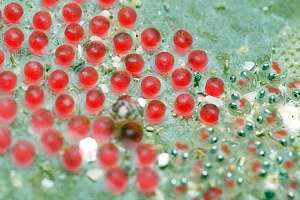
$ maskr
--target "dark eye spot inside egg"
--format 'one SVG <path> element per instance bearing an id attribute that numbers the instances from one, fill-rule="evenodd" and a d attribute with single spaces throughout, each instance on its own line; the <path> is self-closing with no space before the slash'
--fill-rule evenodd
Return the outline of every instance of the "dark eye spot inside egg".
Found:
<path id="1" fill-rule="evenodd" d="M 124 95 L 120 97 L 119 98 L 112 106 L 112 116 L 113 118 L 118 120 L 122 119 L 129 120 L 139 120 L 142 118 L 143 114 L 143 108 L 138 104 L 137 100 L 132 97 L 128 95 Z"/>
<path id="2" fill-rule="evenodd" d="M 122 140 L 126 143 L 138 143 L 142 140 L 143 134 L 143 128 L 139 123 L 132 121 L 125 123 L 121 128 L 120 136 L 121 140 Z"/>

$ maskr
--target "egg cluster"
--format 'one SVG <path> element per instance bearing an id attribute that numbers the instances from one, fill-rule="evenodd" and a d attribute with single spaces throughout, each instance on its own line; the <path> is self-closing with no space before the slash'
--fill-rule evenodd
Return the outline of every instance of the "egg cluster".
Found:
<path id="1" fill-rule="evenodd" d="M 60 159 L 62 167 L 75 176 L 84 169 L 84 151 L 79 144 L 89 137 L 99 145 L 96 158 L 98 165 L 105 173 L 105 183 L 108 191 L 117 196 L 125 193 L 134 176 L 137 191 L 146 196 L 156 195 L 161 181 L 178 195 L 188 195 L 188 198 L 209 200 L 220 199 L 231 199 L 238 195 L 244 182 L 254 183 L 263 182 L 267 185 L 263 195 L 268 199 L 275 198 L 274 180 L 279 176 L 287 177 L 284 182 L 278 184 L 275 188 L 286 188 L 285 196 L 291 199 L 297 196 L 298 181 L 295 175 L 298 167 L 299 151 L 294 149 L 296 137 L 283 126 L 280 110 L 284 101 L 297 102 L 300 97 L 300 80 L 284 81 L 283 70 L 277 62 L 269 63 L 249 63 L 240 71 L 227 76 L 219 76 L 210 71 L 208 54 L 203 50 L 193 46 L 193 35 L 188 31 L 181 28 L 172 32 L 171 49 L 162 49 L 161 45 L 164 41 L 164 34 L 154 27 L 140 27 L 138 14 L 133 2 L 124 5 L 115 0 L 97 0 L 98 8 L 95 15 L 86 19 L 82 8 L 89 0 L 77 0 L 62 2 L 55 0 L 40 0 L 40 10 L 32 14 L 31 21 L 24 26 L 22 24 L 26 10 L 22 3 L 15 2 L 7 3 L 1 11 L 1 22 L 4 28 L 0 50 L 0 155 L 9 154 L 13 163 L 19 167 L 25 168 L 34 164 L 36 157 L 42 155 Z M 195 128 L 199 134 L 194 136 L 192 146 L 180 141 L 174 141 L 172 149 L 162 147 L 153 140 L 152 136 L 160 137 L 160 130 L 170 118 L 178 119 L 186 123 L 185 132 Z M 22 121 L 21 129 L 34 133 L 28 138 L 16 136 L 15 130 Z M 114 68 L 106 64 L 110 60 L 122 63 L 122 67 Z M 167 87 L 174 95 L 172 102 L 168 102 L 165 93 Z M 178 57 L 185 60 L 185 65 L 175 66 Z M 26 55 L 22 63 L 16 63 L 15 57 Z M 136 170 L 133 174 L 129 173 L 127 162 Z M 62 26 L 64 31 L 60 34 L 56 30 L 56 26 Z M 133 83 L 140 96 L 130 90 Z M 56 41 L 53 37 L 61 34 L 61 41 Z M 51 57 L 51 63 L 44 62 L 45 57 Z M 110 10 L 116 14 L 116 18 L 108 14 Z M 153 66 L 149 67 L 149 60 L 153 61 Z M 189 126 L 189 122 L 197 125 Z"/>

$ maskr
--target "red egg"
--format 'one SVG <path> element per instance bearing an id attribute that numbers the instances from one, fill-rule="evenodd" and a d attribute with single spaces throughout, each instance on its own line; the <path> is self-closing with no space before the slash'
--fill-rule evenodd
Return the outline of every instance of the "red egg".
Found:
<path id="1" fill-rule="evenodd" d="M 63 45 L 58 46 L 55 51 L 55 63 L 60 66 L 63 67 L 67 68 L 71 66 L 73 63 L 75 59 L 75 53 L 74 49 L 71 45 L 65 44 L 61 44 Z"/>
<path id="2" fill-rule="evenodd" d="M 14 72 L 10 71 L 3 71 L 1 72 L 0 73 L 0 94 L 9 94 L 15 91 L 17 86 L 17 76 Z"/>
<path id="3" fill-rule="evenodd" d="M 175 61 L 174 57 L 171 53 L 167 52 L 160 52 L 160 53 L 156 55 L 155 60 L 155 71 L 160 74 L 162 75 L 166 75 L 170 73 L 172 70 L 174 66 Z"/>
<path id="4" fill-rule="evenodd" d="M 28 43 L 30 52 L 35 55 L 41 56 L 41 55 L 45 54 L 46 48 L 47 50 L 48 42 L 48 36 L 44 33 L 40 31 L 33 31 L 30 35 L 28 39 Z"/>
<path id="5" fill-rule="evenodd" d="M 59 94 L 64 92 L 67 89 L 69 81 L 69 77 L 67 73 L 65 71 L 58 69 L 53 71 L 52 71 L 49 76 L 48 81 L 48 86 L 51 91 L 55 94 Z"/>
<path id="6" fill-rule="evenodd" d="M 192 79 L 192 74 L 188 69 L 184 68 L 177 68 L 172 72 L 171 77 L 171 83 L 174 90 L 179 91 L 183 91 L 188 89 L 191 83 Z"/>
<path id="7" fill-rule="evenodd" d="M 44 102 L 44 92 L 42 88 L 43 87 L 37 86 L 31 85 L 33 86 L 29 86 L 25 92 L 24 97 L 24 103 L 26 108 L 32 111 L 33 110 L 37 110 L 37 109 L 41 108 Z"/>
<path id="8" fill-rule="evenodd" d="M 153 145 L 149 144 L 141 144 L 137 146 L 136 151 L 136 159 L 139 166 L 147 166 L 153 164 L 156 160 L 156 151 Z"/>
<path id="9" fill-rule="evenodd" d="M 143 55 L 132 53 L 134 54 L 129 54 L 125 57 L 124 62 L 126 70 L 133 76 L 140 76 L 143 71 L 145 62 L 142 56 Z"/>
<path id="10" fill-rule="evenodd" d="M 99 149 L 97 157 L 99 165 L 104 168 L 109 168 L 114 166 L 117 164 L 119 156 L 119 153 L 117 148 L 114 144 L 110 143 L 106 143 L 108 144 L 103 144 Z"/>
<path id="11" fill-rule="evenodd" d="M 32 20 L 33 28 L 35 28 L 37 30 L 44 31 L 48 31 L 50 28 L 52 24 L 52 19 L 50 13 L 46 11 L 40 11 L 35 13 Z"/>
<path id="12" fill-rule="evenodd" d="M 101 64 L 104 60 L 106 53 L 106 48 L 104 44 L 102 42 L 98 41 L 92 41 L 87 44 L 85 49 L 86 51 L 86 58 L 89 63 L 95 65 Z"/>
<path id="13" fill-rule="evenodd" d="M 74 2 L 70 2 L 66 4 L 65 4 L 62 9 L 62 16 L 64 21 L 68 23 L 76 23 L 80 21 L 82 14 L 82 10 L 79 4 L 78 4 Z"/>
<path id="14" fill-rule="evenodd" d="M 16 102 L 13 98 L 9 97 L 4 97 L 0 98 L 0 124 L 8 125 L 14 122 L 16 118 L 18 107 Z"/>
<path id="15" fill-rule="evenodd" d="M 136 186 L 138 191 L 144 194 L 148 194 L 154 193 L 159 183 L 159 177 L 156 171 L 153 169 L 149 167 L 145 167 L 138 170 L 136 181 Z"/>
<path id="16" fill-rule="evenodd" d="M 49 110 L 43 109 L 39 109 L 32 114 L 30 122 L 32 128 L 35 132 L 40 134 L 44 132 L 44 131 L 49 129 L 53 126 L 54 122 L 53 116 L 51 112 Z"/>
<path id="17" fill-rule="evenodd" d="M 178 30 L 174 35 L 173 39 L 173 43 L 175 51 L 179 54 L 184 54 L 190 50 L 192 46 L 193 42 L 193 38 L 191 34 L 188 31 L 184 30 Z"/>
<path id="18" fill-rule="evenodd" d="M 74 100 L 72 96 L 68 94 L 61 94 L 56 98 L 55 105 L 55 112 L 58 118 L 63 118 L 63 119 L 68 117 L 71 116 L 74 110 L 75 104 Z"/>
<path id="19" fill-rule="evenodd" d="M 82 139 L 88 136 L 90 129 L 90 119 L 83 115 L 75 115 L 77 116 L 73 116 L 69 121 L 67 125 L 68 127 L 68 131 L 72 138 L 77 140 Z"/>
<path id="20" fill-rule="evenodd" d="M 117 55 L 124 55 L 129 53 L 132 47 L 133 43 L 131 36 L 127 33 L 126 32 L 123 32 L 116 34 L 113 39 L 114 51 Z"/>
<path id="21" fill-rule="evenodd" d="M 153 50 L 157 49 L 161 42 L 161 35 L 159 31 L 157 29 L 153 28 L 148 28 L 144 30 L 141 35 L 141 43 L 143 47 L 146 51 L 155 51 Z"/>
<path id="22" fill-rule="evenodd" d="M 109 9 L 113 7 L 116 3 L 116 0 L 97 0 L 98 4 L 102 7 L 101 8 L 105 9 Z"/>
<path id="23" fill-rule="evenodd" d="M 119 94 L 126 93 L 128 90 L 130 85 L 131 79 L 130 74 L 126 71 L 115 71 L 112 75 L 111 77 L 110 84 L 111 91 L 117 94 Z"/>
<path id="24" fill-rule="evenodd" d="M 89 89 L 94 88 L 98 80 L 99 76 L 97 71 L 92 67 L 88 66 L 84 68 L 78 73 L 79 82 L 80 86 L 84 89 Z"/>
<path id="25" fill-rule="evenodd" d="M 106 17 L 102 16 L 94 16 L 90 21 L 89 26 L 89 30 L 91 35 L 95 35 L 100 37 L 104 37 L 106 36 L 108 32 L 110 27 L 110 23 L 108 19 Z"/>
<path id="26" fill-rule="evenodd" d="M 99 113 L 102 109 L 104 105 L 105 101 L 105 96 L 103 92 L 99 89 L 95 88 L 96 89 L 92 89 L 87 92 L 85 100 L 86 109 L 89 113 L 94 114 L 95 114 Z"/>
<path id="27" fill-rule="evenodd" d="M 0 129 L 0 153 L 1 155 L 5 154 L 8 150 L 9 146 L 10 147 L 12 140 L 12 136 L 10 128 L 5 126 L 1 126 Z"/>
<path id="28" fill-rule="evenodd" d="M 46 7 L 48 8 L 52 8 L 56 7 L 57 3 L 58 5 L 58 0 L 41 0 L 41 4 Z"/>
<path id="29" fill-rule="evenodd" d="M 161 81 L 157 77 L 149 75 L 149 76 L 144 77 L 141 81 L 141 93 L 142 97 L 148 99 L 156 97 L 159 93 L 161 88 Z"/>
<path id="30" fill-rule="evenodd" d="M 179 95 L 176 98 L 174 105 L 174 110 L 177 115 L 184 117 L 190 117 L 192 114 L 195 106 L 195 102 L 194 98 L 191 94 L 187 93 L 183 93 Z"/>
<path id="31" fill-rule="evenodd" d="M 16 24 L 14 23 L 19 23 L 23 15 L 24 11 L 23 12 L 23 8 L 19 3 L 15 3 L 14 2 L 7 4 L 4 8 L 3 13 L 4 19 L 5 19 L 7 23 L 11 23 Z"/>
<path id="32" fill-rule="evenodd" d="M 127 174 L 124 169 L 123 169 L 119 167 L 115 167 L 108 170 L 107 170 L 105 178 L 105 181 L 107 189 L 112 193 L 116 195 L 118 195 L 122 194 L 126 190 L 128 183 L 128 178 Z"/>
<path id="33" fill-rule="evenodd" d="M 113 136 L 114 130 L 115 128 L 114 123 L 111 118 L 104 116 L 99 116 L 101 117 L 97 117 L 93 122 L 91 128 L 92 135 L 97 141 L 102 142 L 108 142 Z"/>
<path id="34" fill-rule="evenodd" d="M 12 160 L 17 166 L 22 167 L 29 167 L 33 162 L 35 158 L 35 149 L 34 145 L 30 142 L 26 140 L 20 140 L 16 142 L 12 148 L 11 153 L 11 158 Z"/>
<path id="35" fill-rule="evenodd" d="M 44 72 L 44 68 L 42 64 L 37 61 L 36 61 L 30 60 L 32 61 L 28 61 L 24 66 L 23 70 L 24 82 L 29 85 L 38 85 L 42 79 L 43 77 Z"/>
<path id="36" fill-rule="evenodd" d="M 3 37 L 4 45 L 8 48 L 11 53 L 15 53 L 19 51 L 22 48 L 25 36 L 24 35 L 23 31 L 19 28 L 15 27 L 10 27 L 12 28 L 7 29 L 4 34 Z"/>
<path id="37" fill-rule="evenodd" d="M 205 90 L 206 94 L 212 96 L 216 97 L 220 97 L 224 92 L 224 81 L 216 77 L 213 77 L 209 78 L 206 82 L 205 86 Z"/>
<path id="38" fill-rule="evenodd" d="M 136 11 L 132 8 L 125 6 L 126 7 L 122 7 L 118 12 L 118 20 L 120 25 L 124 27 L 129 29 L 133 28 L 135 24 L 137 19 L 137 15 Z"/>
<path id="39" fill-rule="evenodd" d="M 219 119 L 219 109 L 216 105 L 212 104 L 206 104 L 202 106 L 200 110 L 200 121 L 204 123 L 209 125 L 213 125 L 217 123 Z"/>
<path id="40" fill-rule="evenodd" d="M 201 50 L 194 50 L 192 51 L 191 51 L 188 57 L 188 64 L 190 67 L 192 71 L 197 72 L 202 72 L 206 71 L 208 62 L 208 57 L 205 51 Z"/>
<path id="41" fill-rule="evenodd" d="M 66 170 L 70 172 L 75 173 L 79 172 L 81 166 L 82 160 L 82 156 L 79 147 L 75 146 L 71 146 L 67 148 L 66 148 L 63 155 L 63 161 L 62 159 L 63 165 L 63 166 Z"/>
<path id="42" fill-rule="evenodd" d="M 5 55 L 4 51 L 0 49 L 0 69 L 2 67 L 5 61 Z"/>
<path id="43" fill-rule="evenodd" d="M 166 106 L 162 101 L 158 100 L 151 100 L 148 104 L 145 109 L 145 119 L 148 123 L 156 125 L 162 123 L 165 117 L 167 108 L 166 107 Z"/>
<path id="44" fill-rule="evenodd" d="M 72 44 L 77 44 L 81 42 L 83 40 L 84 36 L 84 31 L 83 27 L 79 24 L 75 23 L 71 23 L 66 26 L 64 33 L 67 42 L 68 42 Z"/>
<path id="45" fill-rule="evenodd" d="M 63 145 L 64 139 L 63 141 L 63 136 L 61 132 L 55 129 L 49 129 L 45 131 L 44 131 L 40 140 L 42 148 L 48 155 L 54 155 L 58 153 L 61 149 Z"/>

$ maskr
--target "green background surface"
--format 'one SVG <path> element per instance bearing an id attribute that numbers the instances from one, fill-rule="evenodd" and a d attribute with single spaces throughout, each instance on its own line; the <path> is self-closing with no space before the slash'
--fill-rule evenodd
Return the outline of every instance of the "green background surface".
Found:
<path id="1" fill-rule="evenodd" d="M 154 26 L 161 31 L 163 38 L 162 50 L 172 50 L 171 42 L 174 31 L 178 29 L 185 29 L 191 32 L 194 38 L 194 47 L 207 50 L 210 60 L 209 65 L 211 74 L 216 74 L 224 78 L 241 68 L 245 61 L 254 61 L 267 60 L 271 58 L 280 61 L 285 68 L 293 68 L 299 53 L 299 45 L 300 0 L 141 0 L 142 4 L 137 10 L 139 15 L 136 32 L 140 33 L 145 27 Z M 137 193 L 134 186 L 134 179 L 130 179 L 130 186 L 125 194 L 120 197 L 113 197 L 106 192 L 102 178 L 95 182 L 86 177 L 86 171 L 97 167 L 96 163 L 86 164 L 77 177 L 65 172 L 60 166 L 58 158 L 48 158 L 43 155 L 38 156 L 33 166 L 27 169 L 19 169 L 12 165 L 8 155 L 0 158 L 0 199 L 11 200 L 52 199 L 81 200 L 98 199 L 102 200 L 109 199 L 124 199 L 133 200 L 146 198 Z M 163 126 L 163 134 L 146 134 L 145 141 L 151 141 L 160 146 L 160 151 L 169 151 L 173 148 L 176 141 L 180 140 L 193 145 L 195 140 L 198 123 L 192 120 L 186 121 L 176 118 L 173 118 L 170 112 Z M 23 112 L 18 117 L 16 122 L 13 126 L 14 138 L 27 138 L 30 134 L 28 123 L 28 113 Z M 23 28 L 28 32 L 32 13 L 39 9 L 38 0 L 30 1 L 21 1 L 25 7 L 25 19 L 22 23 Z M 172 198 L 167 185 L 166 175 L 172 176 L 175 171 L 169 170 L 165 174 L 162 170 L 160 190 L 164 193 L 150 198 L 159 200 Z M 89 2 L 83 6 L 85 23 L 89 17 L 95 15 L 101 11 L 93 0 L 85 0 Z M 29 58 L 28 54 L 24 52 L 15 56 L 16 66 L 7 61 L 7 65 L 18 72 L 25 60 Z M 172 102 L 174 97 L 167 80 L 164 80 L 164 94 L 163 99 L 167 102 Z M 60 35 L 62 28 L 60 23 L 55 23 L 56 34 L 51 35 L 54 46 L 62 42 Z M 40 184 L 44 177 L 52 180 L 55 185 L 52 189 L 45 188 Z M 153 63 L 153 55 L 146 55 L 146 65 L 150 73 Z M 53 62 L 51 57 L 45 56 L 42 60 L 51 67 Z M 177 66 L 185 64 L 185 58 L 176 57 Z M 16 97 L 20 102 L 24 89 L 20 86 Z M 131 88 L 131 92 L 138 96 L 135 83 Z M 107 83 L 110 74 L 103 76 L 102 82 Z M 0 0 L 1 9 L 9 0 Z M 115 97 L 108 96 L 109 102 L 114 101 Z M 75 87 L 73 94 L 78 94 Z M 56 15 L 60 16 L 58 7 Z M 0 34 L 5 30 L 2 26 Z M 112 10 L 115 16 L 116 10 Z M 117 8 L 122 4 L 118 3 Z M 34 137 L 30 136 L 34 142 Z M 49 102 L 54 101 L 50 98 Z"/>

